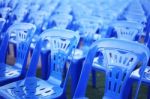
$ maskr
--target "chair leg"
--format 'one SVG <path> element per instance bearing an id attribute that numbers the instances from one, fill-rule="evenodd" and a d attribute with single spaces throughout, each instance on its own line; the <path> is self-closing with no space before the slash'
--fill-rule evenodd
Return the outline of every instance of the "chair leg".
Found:
<path id="1" fill-rule="evenodd" d="M 129 91 L 129 94 L 128 99 L 132 99 L 132 92 L 133 90 L 132 85 Z"/>
<path id="2" fill-rule="evenodd" d="M 150 99 L 150 86 L 148 86 L 147 98 L 148 99 Z"/>
<path id="3" fill-rule="evenodd" d="M 46 80 L 48 79 L 50 71 L 50 68 L 48 64 L 48 58 L 50 51 L 49 52 L 45 52 L 41 53 L 41 59 L 42 63 L 41 61 L 42 67 L 42 78 Z"/>
<path id="4" fill-rule="evenodd" d="M 92 84 L 93 88 L 96 88 L 96 71 L 94 70 L 92 70 Z"/>
<path id="5" fill-rule="evenodd" d="M 72 64 L 71 67 L 71 73 L 70 71 L 71 75 L 71 97 L 73 97 L 77 86 L 78 82 L 80 78 L 80 75 L 82 68 L 84 60 L 84 58 L 76 60 L 75 61 L 74 59 Z"/>
<path id="6" fill-rule="evenodd" d="M 10 47 L 11 46 L 8 46 L 7 53 L 7 55 L 10 55 L 11 54 Z"/>
<path id="7" fill-rule="evenodd" d="M 128 84 L 126 87 L 124 94 L 124 98 L 122 99 L 132 99 L 133 86 L 133 82 L 134 81 L 130 80 L 127 82 Z"/>
<path id="8" fill-rule="evenodd" d="M 16 54 L 17 50 L 17 46 L 18 45 L 14 44 L 13 45 L 14 56 L 16 59 L 17 54 L 16 56 L 17 52 Z"/>

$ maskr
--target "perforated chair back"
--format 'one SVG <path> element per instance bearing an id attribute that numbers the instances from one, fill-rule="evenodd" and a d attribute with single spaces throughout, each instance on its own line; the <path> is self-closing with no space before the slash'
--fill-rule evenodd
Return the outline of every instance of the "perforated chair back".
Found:
<path id="1" fill-rule="evenodd" d="M 10 42 L 15 43 L 21 41 L 27 40 L 28 39 L 34 35 L 36 29 L 35 25 L 34 25 L 30 23 L 17 23 L 15 24 L 14 24 L 8 28 L 7 32 L 10 36 Z"/>
<path id="2" fill-rule="evenodd" d="M 58 85 L 61 85 L 64 79 L 64 71 L 63 73 L 65 66 L 67 59 L 68 61 L 68 56 L 70 56 L 72 52 L 77 45 L 79 40 L 79 36 L 78 33 L 69 30 L 59 29 L 50 29 L 43 32 L 40 37 L 41 38 L 40 40 L 41 44 L 39 44 L 41 49 L 41 52 L 50 50 L 50 52 L 49 56 L 48 61 L 50 68 L 50 75 L 48 80 L 53 82 L 54 83 Z M 29 69 L 28 74 L 27 76 L 31 77 L 35 76 L 36 71 L 36 67 L 34 65 L 34 68 L 32 63 L 29 65 L 31 65 Z"/>
<path id="3" fill-rule="evenodd" d="M 117 34 L 118 39 L 128 40 L 132 41 L 130 40 L 135 40 L 135 38 L 143 33 L 144 26 L 141 24 L 135 23 L 137 22 L 123 21 L 117 21 L 115 22 L 114 22 L 112 26 L 113 26 Z"/>
<path id="4" fill-rule="evenodd" d="M 53 25 L 57 28 L 64 29 L 66 29 L 69 24 L 71 23 L 72 19 L 73 19 L 71 15 L 67 14 L 56 14 L 52 16 L 51 21 L 51 22 L 56 25 Z M 62 19 L 63 19 L 63 20 L 62 21 Z"/>
<path id="5" fill-rule="evenodd" d="M 93 33 L 93 34 L 96 33 L 97 30 L 101 28 L 102 28 L 103 22 L 102 20 L 97 17 L 93 16 L 84 16 L 84 17 L 77 19 L 77 22 L 79 26 L 79 30 L 81 34 L 86 35 Z"/>
<path id="6" fill-rule="evenodd" d="M 9 7 L 3 7 L 5 8 L 0 8 L 0 13 L 1 17 L 7 19 L 8 15 L 9 15 L 11 10 L 13 10 Z"/>
<path id="7" fill-rule="evenodd" d="M 139 62 L 143 63 L 141 65 L 141 70 L 142 74 L 145 68 L 149 58 L 150 53 L 147 47 L 141 44 L 133 42 L 123 40 L 113 39 L 101 39 L 101 40 L 93 44 L 89 52 L 84 64 L 83 68 L 81 72 L 80 79 L 74 97 L 82 97 L 85 95 L 86 87 L 88 79 L 87 75 L 90 73 L 93 61 L 96 56 L 97 52 L 99 52 L 103 53 L 104 59 L 104 65 L 106 68 L 106 77 L 105 88 L 104 99 L 107 98 L 124 99 L 128 95 L 123 93 L 128 92 L 130 85 L 128 82 L 130 79 L 130 75 L 135 68 L 138 64 Z M 140 83 L 137 84 L 140 85 Z M 138 51 L 137 49 L 138 47 Z"/>
<path id="8" fill-rule="evenodd" d="M 24 77 L 25 77 L 26 72 L 26 68 L 28 53 L 30 48 L 31 38 L 29 38 L 23 41 L 17 42 L 17 51 L 16 49 L 17 55 L 16 60 L 14 65 L 10 65 L 5 62 L 6 58 L 7 52 L 8 47 L 10 38 L 9 34 L 7 34 L 9 33 L 5 34 L 3 39 L 2 42 L 0 49 L 0 57 L 1 55 L 0 62 L 1 66 L 0 67 L 1 74 L 0 79 L 0 86 L 11 82 L 14 81 L 18 80 Z"/>

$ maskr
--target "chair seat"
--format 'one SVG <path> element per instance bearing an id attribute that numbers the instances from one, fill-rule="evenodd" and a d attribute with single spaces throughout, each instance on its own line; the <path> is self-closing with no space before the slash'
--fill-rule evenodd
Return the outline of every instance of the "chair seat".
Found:
<path id="1" fill-rule="evenodd" d="M 123 98 L 117 97 L 104 95 L 102 98 L 103 99 L 125 99 Z"/>
<path id="2" fill-rule="evenodd" d="M 6 80 L 15 78 L 20 76 L 21 69 L 17 68 L 13 66 L 7 65 L 6 67 L 6 64 L 0 64 L 1 68 L 0 69 L 0 82 L 2 82 Z"/>
<path id="3" fill-rule="evenodd" d="M 107 96 L 103 96 L 103 98 L 101 99 L 112 99 L 112 97 Z"/>
<path id="4" fill-rule="evenodd" d="M 30 77 L 26 78 L 27 79 L 17 81 L 4 86 L 0 87 L 0 96 L 7 99 L 31 99 L 29 98 L 38 99 L 36 98 L 41 99 L 49 99 L 61 96 L 63 93 L 63 91 L 61 87 L 55 85 L 50 83 L 50 82 L 42 80 L 40 78 L 32 77 L 28 78 Z"/>

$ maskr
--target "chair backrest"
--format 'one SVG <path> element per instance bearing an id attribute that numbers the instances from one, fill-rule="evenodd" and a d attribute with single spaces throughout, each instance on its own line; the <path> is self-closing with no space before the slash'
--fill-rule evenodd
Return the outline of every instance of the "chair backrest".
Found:
<path id="1" fill-rule="evenodd" d="M 23 7 L 17 7 L 12 13 L 13 18 L 12 21 L 17 22 L 23 22 L 25 20 L 28 13 L 28 11 L 25 7 L 21 6 Z"/>
<path id="2" fill-rule="evenodd" d="M 2 39 L 0 46 L 0 63 L 5 63 L 6 56 L 8 45 L 9 37 L 8 33 L 7 35 L 6 33 Z"/>
<path id="3" fill-rule="evenodd" d="M 68 14 L 57 14 L 53 15 L 51 19 L 52 23 L 54 23 L 55 24 L 57 28 L 64 29 L 66 29 L 69 24 L 70 24 L 72 20 L 72 16 Z M 63 19 L 63 20 L 62 21 L 62 19 Z"/>
<path id="4" fill-rule="evenodd" d="M 123 21 L 118 21 L 114 22 L 112 26 L 116 32 L 117 34 L 118 39 L 129 40 L 135 40 L 136 36 L 137 36 L 143 33 L 144 26 L 141 24 L 135 23 L 137 22 Z"/>
<path id="5" fill-rule="evenodd" d="M 57 9 L 56 8 L 54 13 L 59 14 L 66 13 L 64 14 L 69 14 L 71 11 L 72 10 L 70 4 L 65 2 L 66 3 L 60 4 L 60 5 Z"/>
<path id="6" fill-rule="evenodd" d="M 48 13 L 47 15 L 46 11 L 39 10 L 34 12 L 33 12 L 29 14 L 28 19 L 28 21 L 34 24 L 34 26 L 35 24 L 37 28 L 41 28 L 41 24 L 42 26 L 45 20 L 48 16 L 47 17 Z"/>
<path id="7" fill-rule="evenodd" d="M 35 32 L 36 28 L 33 24 L 29 23 L 18 23 L 14 24 L 8 28 L 7 33 L 8 33 L 10 37 L 10 41 L 14 42 L 15 41 L 20 42 L 18 41 L 23 41 L 27 39 L 29 38 L 27 37 L 32 37 Z"/>
<path id="8" fill-rule="evenodd" d="M 22 68 L 22 66 L 26 66 L 28 54 L 30 47 L 31 40 L 32 38 L 29 39 L 24 41 L 22 41 L 20 42 L 17 47 L 17 55 L 15 65 L 16 66 L 20 68 Z M 24 69 L 25 69 L 25 68 L 24 67 Z"/>
<path id="9" fill-rule="evenodd" d="M 100 28 L 102 28 L 103 22 L 102 20 L 97 17 L 91 16 L 84 16 L 84 17 L 77 19 L 77 23 L 79 24 L 79 31 L 83 33 L 83 36 L 85 34 L 96 33 L 96 31 Z"/>
<path id="10" fill-rule="evenodd" d="M 28 54 L 30 47 L 31 39 L 32 37 L 28 38 L 27 40 L 21 41 L 17 43 L 17 55 L 15 65 L 14 63 L 15 68 L 21 69 L 21 75 L 24 75 L 25 74 L 26 66 L 27 62 Z M 0 47 L 0 57 L 1 55 L 0 59 L 0 63 L 2 63 L 7 64 L 5 62 L 7 54 L 7 50 L 9 43 L 9 39 L 10 37 L 8 33 L 6 34 L 5 34 Z M 4 68 L 7 66 L 3 66 L 0 68 Z"/>
<path id="11" fill-rule="evenodd" d="M 147 23 L 147 19 L 145 15 L 138 15 L 134 14 L 136 15 L 132 14 L 126 14 L 125 17 L 128 21 L 134 21 L 140 23 L 144 25 Z M 139 13 L 140 13 L 140 12 L 139 11 Z"/>
<path id="12" fill-rule="evenodd" d="M 87 8 L 85 4 L 81 3 L 83 1 L 76 3 L 78 2 L 75 1 L 71 2 L 73 15 L 74 15 L 75 19 L 77 18 L 81 18 L 82 16 L 91 15 L 92 14 L 92 10 L 89 8 Z"/>
<path id="13" fill-rule="evenodd" d="M 5 8 L 0 8 L 0 13 L 1 17 L 6 19 L 8 16 L 11 10 L 11 8 L 9 7 L 3 7 Z"/>
<path id="14" fill-rule="evenodd" d="M 36 53 L 38 53 L 39 55 L 40 50 L 38 49 L 41 49 L 41 52 L 50 50 L 50 52 L 49 56 L 48 61 L 50 68 L 50 75 L 48 80 L 53 80 L 55 84 L 61 85 L 62 84 L 64 75 L 63 76 L 63 71 L 65 67 L 65 65 L 69 55 L 71 55 L 74 48 L 76 48 L 77 45 L 79 40 L 79 36 L 78 33 L 74 32 L 70 30 L 58 29 L 51 29 L 44 31 L 40 36 L 40 41 L 38 41 L 42 43 L 37 43 L 37 45 L 34 50 L 35 50 L 35 57 L 33 55 L 33 60 L 31 60 L 30 68 L 29 69 L 27 77 L 35 76 L 36 70 L 36 65 L 38 61 Z M 34 51 L 33 53 L 34 55 Z M 38 47 L 39 46 L 41 47 Z M 36 48 L 37 47 L 39 48 Z"/>
<path id="15" fill-rule="evenodd" d="M 104 61 L 103 65 L 106 66 L 106 78 L 105 95 L 112 97 L 114 97 L 114 99 L 121 99 L 121 96 L 122 98 L 124 94 L 123 93 L 126 88 L 127 86 L 128 88 L 128 81 L 131 73 L 135 68 L 139 62 L 140 62 L 145 65 L 146 62 L 147 64 L 150 54 L 148 48 L 141 44 L 134 42 L 124 40 L 112 39 L 102 39 L 93 44 L 89 52 L 82 69 L 79 82 L 74 97 L 81 97 L 85 95 L 86 87 L 88 79 L 87 75 L 90 73 L 92 66 L 93 61 L 96 56 L 97 52 L 101 52 L 102 53 L 104 57 Z M 146 66 L 141 65 L 144 67 Z"/>
<path id="16" fill-rule="evenodd" d="M 137 55 L 131 52 L 131 53 L 125 50 L 121 50 L 117 49 L 118 50 L 114 49 L 116 50 L 109 48 L 111 49 L 105 50 L 106 58 L 103 59 L 108 61 L 107 62 L 108 67 L 106 71 L 106 75 L 105 90 L 105 95 L 111 97 L 115 97 L 115 99 L 117 99 L 121 98 L 124 91 L 126 85 L 131 73 L 137 64 L 138 60 L 139 60 Z"/>
<path id="17" fill-rule="evenodd" d="M 102 19 L 98 18 L 100 17 L 90 16 L 84 16 L 84 17 L 77 19 L 76 24 L 80 25 L 79 26 L 79 29 L 78 30 L 80 34 L 80 35 L 83 39 L 84 41 L 84 45 L 88 45 L 86 46 L 92 45 L 90 44 L 94 41 L 94 37 L 96 33 L 99 35 L 101 35 L 97 33 L 98 30 L 103 28 L 103 23 Z"/>

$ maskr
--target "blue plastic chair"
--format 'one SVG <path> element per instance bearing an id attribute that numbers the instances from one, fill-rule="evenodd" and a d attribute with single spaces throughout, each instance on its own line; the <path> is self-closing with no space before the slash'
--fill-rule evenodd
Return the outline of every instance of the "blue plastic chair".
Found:
<path id="1" fill-rule="evenodd" d="M 36 98 L 61 98 L 65 99 L 66 98 L 65 93 L 67 80 L 69 75 L 70 67 L 68 63 L 68 71 L 65 76 L 63 72 L 63 71 L 66 65 L 65 65 L 69 55 L 71 55 L 73 50 L 74 50 L 78 43 L 78 34 L 73 33 L 75 34 L 69 33 L 72 31 L 66 30 L 62 30 L 50 29 L 52 30 L 48 30 L 41 34 L 41 35 L 39 39 L 36 44 L 29 67 L 26 77 L 24 80 L 20 80 L 6 85 L 1 87 L 0 88 L 0 96 L 4 98 Z M 41 51 L 47 51 L 45 50 L 50 50 L 50 53 L 48 59 L 48 65 L 50 70 L 50 74 L 48 80 L 45 81 L 39 78 L 35 77 L 36 73 L 37 65 L 39 57 Z M 11 89 L 11 93 L 7 92 Z"/>
<path id="2" fill-rule="evenodd" d="M 90 47 L 93 42 L 102 38 L 106 38 L 111 36 L 111 32 L 109 32 L 109 25 L 105 23 L 105 20 L 101 19 L 103 18 L 92 16 L 85 16 L 83 17 L 78 19 L 75 23 L 78 25 L 79 25 L 78 31 L 79 31 L 81 38 L 80 43 L 81 41 L 81 45 L 79 45 L 79 50 L 77 50 L 75 51 L 75 55 L 76 59 L 74 63 L 76 65 L 82 65 L 80 66 L 78 67 L 81 67 L 76 70 L 77 71 L 81 71 L 82 66 L 84 60 L 88 52 Z M 78 56 L 80 57 L 76 57 L 76 55 Z M 93 78 L 93 82 L 94 84 L 94 80 Z M 95 78 L 97 77 L 92 77 Z M 93 74 L 94 76 L 94 73 Z"/>
<path id="3" fill-rule="evenodd" d="M 4 18 L 0 18 L 0 43 L 1 45 L 1 41 L 3 37 L 3 30 L 6 20 Z"/>
<path id="4" fill-rule="evenodd" d="M 132 2 L 129 6 L 127 10 L 123 16 L 127 19 L 126 20 L 138 22 L 142 24 L 145 24 L 147 22 L 147 18 L 144 10 L 139 0 L 134 0 L 136 1 L 132 1 Z"/>
<path id="5" fill-rule="evenodd" d="M 1 3 L 2 3 L 2 7 L 4 7 L 8 6 L 8 5 L 10 1 L 11 0 L 2 0 Z"/>
<path id="6" fill-rule="evenodd" d="M 92 69 L 92 64 L 93 66 L 94 59 L 97 55 L 98 52 L 102 53 L 104 58 L 103 62 L 106 74 L 105 89 L 105 91 L 103 99 L 113 99 L 111 98 L 118 99 L 127 99 L 128 97 L 129 91 L 131 87 L 130 78 L 130 76 L 133 70 L 135 69 L 139 62 L 143 63 L 141 65 L 140 72 L 141 76 L 139 80 L 138 79 L 138 84 L 136 92 L 136 96 L 137 96 L 137 94 L 141 84 L 141 78 L 143 75 L 150 53 L 147 47 L 143 45 L 138 43 L 115 39 L 102 39 L 93 44 L 90 50 L 83 66 L 78 84 L 76 91 L 74 95 L 74 98 L 84 97 L 85 95 L 87 85 L 88 81 L 88 77 Z M 136 97 L 135 97 L 135 99 L 138 98 Z M 138 47 L 138 51 L 137 49 Z"/>
<path id="7" fill-rule="evenodd" d="M 57 28 L 63 29 L 67 29 L 68 25 L 72 22 L 72 16 L 69 14 L 55 14 L 53 15 L 52 15 L 50 19 L 50 23 L 52 24 L 52 27 Z M 62 19 L 63 19 L 63 20 L 62 21 Z"/>
<path id="8" fill-rule="evenodd" d="M 34 25 L 30 23 L 27 23 L 22 22 L 18 23 L 15 23 L 8 28 L 7 32 L 10 36 L 9 41 L 12 45 L 13 43 L 14 51 L 14 55 L 16 55 L 16 46 L 17 42 L 21 40 L 22 41 L 26 39 L 27 37 L 31 37 L 35 35 L 34 34 L 36 30 L 36 29 L 35 25 Z M 19 35 L 21 38 L 18 38 Z"/>
<path id="9" fill-rule="evenodd" d="M 0 7 L 0 11 L 1 17 L 7 19 L 7 17 L 9 13 L 11 10 L 11 8 L 9 7 L 2 7 L 1 9 Z"/>
<path id="10" fill-rule="evenodd" d="M 20 6 L 22 7 L 18 6 L 13 10 L 13 11 L 11 15 L 12 19 L 11 17 L 10 21 L 11 19 L 13 24 L 14 22 L 17 23 L 25 21 L 27 19 L 28 9 L 27 11 L 26 7 Z"/>
<path id="11" fill-rule="evenodd" d="M 128 40 L 135 41 L 133 40 L 138 40 L 137 37 L 141 37 L 139 36 L 143 35 L 144 25 L 141 24 L 136 22 L 128 21 L 117 21 L 113 23 L 112 26 L 116 32 L 118 40 L 119 39 Z"/>
<path id="12" fill-rule="evenodd" d="M 136 15 L 132 14 L 128 14 L 126 15 L 125 16 L 126 20 L 131 21 L 133 21 L 138 22 L 142 24 L 146 24 L 147 20 L 146 16 L 144 15 L 138 15 L 134 14 Z M 139 13 L 140 13 L 140 12 L 139 11 Z"/>
<path id="13" fill-rule="evenodd" d="M 47 20 L 49 16 L 46 15 L 48 15 L 46 11 L 39 10 L 31 13 L 30 13 L 27 20 L 29 20 L 26 22 L 29 22 L 35 25 L 37 29 L 36 30 L 36 34 L 40 34 L 43 30 L 43 26 L 45 21 L 47 21 L 46 18 Z"/>
<path id="14" fill-rule="evenodd" d="M 48 55 L 49 55 L 48 53 L 51 53 L 49 51 L 42 51 L 42 53 L 41 53 L 42 77 L 43 79 L 48 79 L 49 76 L 49 74 L 47 70 L 49 70 L 47 66 L 48 66 L 48 61 L 47 61 L 48 60 Z M 66 33 L 66 34 L 69 34 L 70 33 L 70 35 L 76 35 L 76 37 L 79 40 L 80 38 L 77 32 L 75 32 L 70 30 L 70 31 L 66 29 L 58 29 L 58 30 L 60 30 L 61 33 L 61 30 L 62 30 L 62 34 L 64 32 L 64 34 Z M 47 30 L 41 34 L 42 35 L 44 33 L 46 34 L 46 31 L 48 34 L 52 33 L 53 34 L 54 33 L 55 34 L 55 31 L 53 33 L 50 31 Z M 68 58 L 69 61 L 71 58 Z M 60 35 L 61 37 L 62 35 Z M 51 29 L 48 29 L 51 30 Z M 55 29 L 54 30 L 55 30 Z M 56 29 L 57 30 L 57 29 Z M 69 36 L 68 37 L 69 37 Z M 33 45 L 34 46 L 34 45 Z M 73 62 L 73 61 L 72 62 Z"/>
<path id="15" fill-rule="evenodd" d="M 130 41 L 138 41 L 143 34 L 143 27 L 144 29 L 143 25 L 135 22 L 125 21 L 116 21 L 111 24 L 114 29 L 114 31 L 115 31 L 117 35 L 117 39 L 125 40 Z M 101 66 L 94 64 L 96 65 L 93 65 L 92 77 L 93 87 L 96 87 L 96 70 L 100 70 L 104 71 L 104 68 Z M 95 58 L 95 63 L 96 61 L 98 62 L 97 58 L 96 60 Z M 101 57 L 102 59 L 104 58 L 102 57 Z"/>
<path id="16" fill-rule="evenodd" d="M 149 65 L 150 67 L 150 59 L 149 61 L 146 68 L 144 75 L 141 80 L 142 80 L 142 84 L 146 85 L 148 88 L 147 95 L 147 99 L 149 99 L 150 97 L 150 86 L 149 88 L 150 80 L 149 78 L 150 76 L 149 72 L 150 73 L 149 69 L 150 71 Z M 149 30 L 145 32 L 147 32 L 147 35 L 144 37 L 142 37 L 146 40 L 144 40 L 144 44 L 150 49 L 150 41 L 149 36 L 150 38 Z M 135 79 L 139 79 L 140 76 L 139 71 L 141 69 L 138 68 L 132 73 L 131 78 Z M 148 23 L 148 25 L 149 25 L 149 24 Z"/>
<path id="17" fill-rule="evenodd" d="M 9 17 L 10 17 L 10 13 L 12 9 L 9 7 L 2 7 L 4 8 L 0 8 L 0 15 L 2 19 L 3 17 L 6 21 L 5 24 L 6 24 L 3 31 L 5 32 L 10 24 Z"/>
<path id="18" fill-rule="evenodd" d="M 54 13 L 57 14 L 63 14 L 61 13 L 66 14 L 70 14 L 72 10 L 71 6 L 69 2 L 70 1 L 67 1 L 63 0 L 60 4 L 58 8 L 55 9 Z M 64 3 L 64 1 L 65 1 L 65 2 Z"/>
<path id="19" fill-rule="evenodd" d="M 2 31 L 4 25 L 6 21 L 4 18 L 0 18 L 0 36 Z"/>
<path id="20" fill-rule="evenodd" d="M 85 16 L 88 15 L 86 16 L 92 15 L 92 13 L 91 9 L 88 9 L 85 5 L 85 3 L 83 6 L 83 4 L 79 2 L 77 4 L 77 1 L 75 1 L 71 3 L 72 7 L 72 11 L 73 15 L 75 18 L 76 19 L 83 17 L 81 16 Z"/>
<path id="21" fill-rule="evenodd" d="M 0 73 L 1 71 L 0 78 L 0 86 L 5 85 L 3 84 L 7 84 L 9 83 L 23 78 L 24 77 L 25 77 L 26 70 L 26 66 L 28 54 L 30 48 L 30 44 L 31 40 L 28 38 L 26 38 L 26 40 L 24 42 L 20 40 L 20 41 L 17 42 L 17 55 L 15 64 L 12 66 L 13 65 L 9 65 L 5 62 L 7 54 L 6 55 L 7 51 L 7 47 L 8 49 L 10 35 L 9 34 L 5 34 L 5 35 L 2 41 L 0 49 L 0 66 L 1 64 L 0 69 Z M 18 35 L 18 36 L 15 37 L 17 38 L 22 38 L 22 35 Z"/>
<path id="22" fill-rule="evenodd" d="M 8 5 L 10 8 L 14 10 L 17 5 L 18 5 L 19 1 L 20 0 L 11 0 Z"/>
<path id="23" fill-rule="evenodd" d="M 80 41 L 79 49 L 75 51 L 76 54 L 74 55 L 79 54 L 79 55 L 80 56 L 76 59 L 76 63 L 74 64 L 82 64 L 83 60 L 83 58 L 85 58 L 91 45 L 93 42 L 102 38 L 106 37 L 107 34 L 105 34 L 101 35 L 101 34 L 103 27 L 104 23 L 103 25 L 103 19 L 102 21 L 99 17 L 89 16 L 85 16 L 83 17 L 78 19 L 75 23 L 75 25 L 76 23 L 79 27 L 77 31 L 79 32 L 81 38 Z M 81 56 L 82 54 L 82 57 L 79 57 Z M 99 32 L 96 31 L 101 31 Z M 81 65 L 80 67 L 82 67 Z"/>

